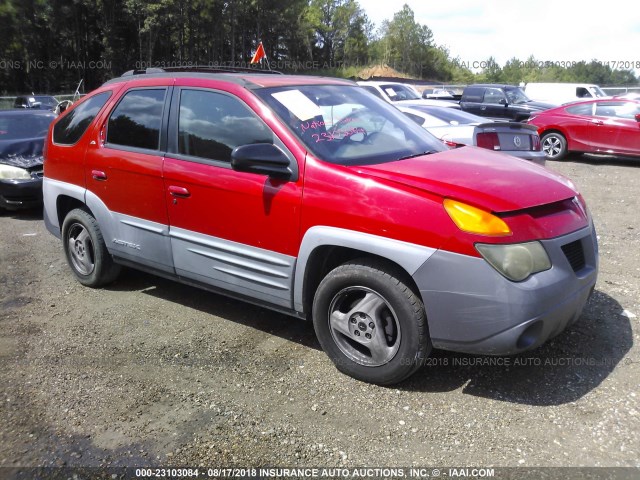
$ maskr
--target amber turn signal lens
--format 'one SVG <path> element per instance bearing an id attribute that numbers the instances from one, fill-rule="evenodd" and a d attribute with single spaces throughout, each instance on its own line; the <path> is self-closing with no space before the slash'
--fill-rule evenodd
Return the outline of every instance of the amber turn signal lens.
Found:
<path id="1" fill-rule="evenodd" d="M 507 236 L 512 234 L 510 228 L 503 220 L 489 212 L 455 200 L 449 199 L 444 199 L 444 207 L 450 217 L 460 230 L 470 233 L 489 236 Z"/>

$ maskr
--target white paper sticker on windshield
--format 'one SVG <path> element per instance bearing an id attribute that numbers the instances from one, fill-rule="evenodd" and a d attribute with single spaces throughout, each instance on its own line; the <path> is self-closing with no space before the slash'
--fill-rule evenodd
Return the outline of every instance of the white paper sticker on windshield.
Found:
<path id="1" fill-rule="evenodd" d="M 271 95 L 283 105 L 301 121 L 305 121 L 322 115 L 322 110 L 299 90 L 288 90 L 280 92 L 274 93 Z"/>
<path id="2" fill-rule="evenodd" d="M 389 97 L 393 97 L 397 95 L 397 93 L 391 88 L 386 88 L 385 91 Z"/>

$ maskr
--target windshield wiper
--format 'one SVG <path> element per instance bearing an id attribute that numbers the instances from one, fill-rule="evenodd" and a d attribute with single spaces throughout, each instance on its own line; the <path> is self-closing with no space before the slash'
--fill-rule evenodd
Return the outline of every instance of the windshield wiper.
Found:
<path id="1" fill-rule="evenodd" d="M 431 154 L 438 153 L 438 151 L 434 150 L 429 150 L 424 152 L 423 152 L 405 156 L 398 159 L 399 160 L 404 160 L 413 158 L 425 155 L 429 155 Z"/>

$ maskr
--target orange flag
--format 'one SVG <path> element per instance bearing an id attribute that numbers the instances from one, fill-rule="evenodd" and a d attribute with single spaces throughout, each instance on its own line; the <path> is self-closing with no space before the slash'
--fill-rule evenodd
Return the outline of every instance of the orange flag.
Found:
<path id="1" fill-rule="evenodd" d="M 266 55 L 262 42 L 260 42 L 256 51 L 250 63 L 253 64 L 260 62 L 262 58 L 266 57 Z"/>

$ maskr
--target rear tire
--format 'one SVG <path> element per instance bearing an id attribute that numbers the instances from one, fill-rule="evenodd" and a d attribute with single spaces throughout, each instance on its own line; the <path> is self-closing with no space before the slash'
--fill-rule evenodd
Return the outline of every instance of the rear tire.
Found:
<path id="1" fill-rule="evenodd" d="M 410 281 L 402 270 L 391 264 L 377 260 L 361 259 L 348 262 L 329 272 L 319 285 L 313 303 L 313 322 L 317 337 L 323 349 L 339 370 L 356 379 L 380 385 L 389 385 L 397 383 L 407 378 L 423 365 L 432 348 L 422 301 L 410 286 Z"/>
<path id="2" fill-rule="evenodd" d="M 112 258 L 108 251 L 96 219 L 89 213 L 81 209 L 73 209 L 65 218 L 62 228 L 62 236 L 63 246 L 67 260 L 73 272 L 80 283 L 93 288 L 102 286 L 114 281 L 120 272 L 121 267 L 113 262 Z"/>
<path id="3" fill-rule="evenodd" d="M 541 140 L 542 149 L 549 160 L 561 160 L 567 155 L 567 142 L 565 137 L 561 134 L 557 132 L 550 132 L 542 135 Z"/>

